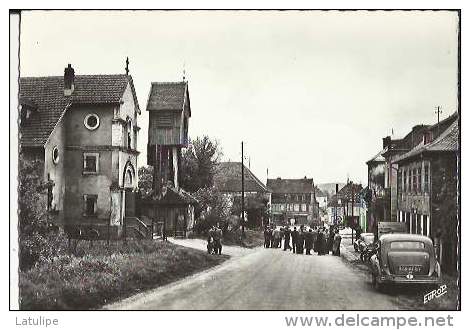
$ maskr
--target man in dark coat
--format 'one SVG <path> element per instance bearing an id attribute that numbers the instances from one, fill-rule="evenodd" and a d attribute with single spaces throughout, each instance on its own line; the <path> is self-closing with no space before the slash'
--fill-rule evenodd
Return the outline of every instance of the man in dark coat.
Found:
<path id="1" fill-rule="evenodd" d="M 211 227 L 208 232 L 207 245 L 207 250 L 209 254 L 213 254 L 217 252 L 216 251 L 214 239 L 215 231 L 214 227 Z"/>
<path id="2" fill-rule="evenodd" d="M 290 238 L 291 234 L 289 227 L 286 226 L 284 230 L 284 251 L 288 250 L 287 249 L 291 250 L 290 242 Z"/>
<path id="3" fill-rule="evenodd" d="M 272 248 L 274 248 L 274 231 L 272 227 L 270 227 L 269 230 L 270 246 Z"/>
<path id="4" fill-rule="evenodd" d="M 297 241 L 296 252 L 298 254 L 303 254 L 304 246 L 304 242 L 305 238 L 303 228 L 301 228 L 301 229 L 298 233 Z"/>
<path id="5" fill-rule="evenodd" d="M 265 248 L 269 248 L 270 244 L 269 232 L 269 228 L 270 227 L 266 226 L 264 232 L 264 246 Z"/>
<path id="6" fill-rule="evenodd" d="M 310 255 L 311 254 L 310 252 L 313 247 L 313 234 L 312 229 L 309 229 L 309 231 L 305 233 L 305 243 L 306 255 Z"/>
<path id="7" fill-rule="evenodd" d="M 330 227 L 328 240 L 326 254 L 329 254 L 329 251 L 332 251 L 334 238 L 335 234 L 335 230 L 334 227 Z"/>
<path id="8" fill-rule="evenodd" d="M 322 229 L 320 229 L 317 236 L 317 249 L 318 255 L 323 255 L 324 253 L 324 234 Z"/>
<path id="9" fill-rule="evenodd" d="M 219 254 L 220 256 L 222 249 L 222 239 L 223 233 L 221 228 L 219 227 L 221 226 L 217 226 L 215 229 L 214 234 L 214 240 L 216 248 L 216 254 Z"/>
<path id="10" fill-rule="evenodd" d="M 298 232 L 296 227 L 294 227 L 294 229 L 291 235 L 292 237 L 292 244 L 293 252 L 295 255 L 296 251 L 297 241 L 299 236 L 299 232 Z"/>
<path id="11" fill-rule="evenodd" d="M 318 243 L 317 236 L 318 238 L 319 229 L 317 228 L 316 227 L 313 233 L 313 240 L 314 244 L 313 248 L 314 252 L 318 252 Z"/>

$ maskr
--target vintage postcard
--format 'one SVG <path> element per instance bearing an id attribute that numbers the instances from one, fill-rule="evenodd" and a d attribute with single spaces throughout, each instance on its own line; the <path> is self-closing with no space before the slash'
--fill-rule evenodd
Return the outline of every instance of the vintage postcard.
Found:
<path id="1" fill-rule="evenodd" d="M 9 113 L 16 119 L 14 143 L 19 148 L 11 181 L 18 193 L 10 221 L 12 250 L 10 256 L 11 290 L 10 309 L 24 311 L 100 310 L 209 311 L 461 311 L 461 205 L 460 10 L 86 10 L 11 10 L 11 29 L 17 31 L 16 47 L 9 49 L 19 63 L 10 73 L 11 88 L 16 90 Z M 18 314 L 17 326 L 53 326 L 47 314 Z M 440 325 L 429 313 L 412 315 L 422 327 Z M 286 318 L 287 326 L 305 325 L 306 319 Z M 332 319 L 313 326 L 340 325 Z M 366 325 L 358 316 L 352 320 L 357 326 Z"/>

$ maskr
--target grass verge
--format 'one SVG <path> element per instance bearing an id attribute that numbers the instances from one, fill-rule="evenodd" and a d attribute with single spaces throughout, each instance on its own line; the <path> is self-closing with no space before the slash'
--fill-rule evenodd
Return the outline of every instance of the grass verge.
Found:
<path id="1" fill-rule="evenodd" d="M 242 240 L 241 236 L 241 232 L 240 230 L 228 232 L 226 234 L 223 238 L 223 244 L 228 245 L 234 245 L 243 247 L 248 248 L 253 248 L 263 246 L 264 242 L 264 235 L 262 231 L 251 230 L 249 229 L 245 229 L 245 236 Z"/>
<path id="2" fill-rule="evenodd" d="M 64 255 L 43 263 L 25 272 L 19 273 L 20 306 L 21 310 L 84 310 L 93 309 L 144 290 L 158 287 L 216 265 L 226 260 L 228 256 L 209 255 L 204 252 L 159 241 L 131 241 L 126 245 L 121 242 L 114 242 L 108 250 L 105 242 L 95 242 L 86 254 L 79 256 Z"/>

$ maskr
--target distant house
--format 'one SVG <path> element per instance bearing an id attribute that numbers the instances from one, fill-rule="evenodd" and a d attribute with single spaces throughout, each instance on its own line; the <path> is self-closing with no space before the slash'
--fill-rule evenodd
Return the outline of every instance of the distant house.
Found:
<path id="1" fill-rule="evenodd" d="M 220 162 L 217 166 L 214 176 L 214 185 L 220 192 L 231 195 L 241 195 L 242 189 L 242 166 L 241 162 Z M 258 194 L 258 193 L 270 195 L 268 188 L 257 178 L 251 170 L 244 166 L 244 188 L 245 194 Z"/>
<path id="2" fill-rule="evenodd" d="M 316 200 L 318 203 L 320 208 L 322 208 L 326 209 L 328 201 L 328 197 L 326 193 L 321 190 L 316 186 L 315 187 L 315 196 Z"/>
<path id="3" fill-rule="evenodd" d="M 367 226 L 366 224 L 367 231 L 374 232 L 377 227 L 378 222 L 383 221 L 390 221 L 390 202 L 391 204 L 390 195 L 390 190 L 385 190 L 385 174 L 386 160 L 383 154 L 387 149 L 383 149 L 376 155 L 366 162 L 368 169 L 368 184 L 365 192 L 367 205 Z"/>
<path id="4" fill-rule="evenodd" d="M 302 224 L 307 225 L 320 225 L 319 210 L 319 204 L 316 199 L 313 179 L 305 177 L 302 179 L 267 179 L 267 188 L 272 191 L 271 206 L 272 219 L 275 224 L 282 225 L 286 225 L 293 222 L 298 225 Z"/>
<path id="5" fill-rule="evenodd" d="M 363 188 L 361 184 L 356 184 L 349 181 L 344 187 L 339 190 L 337 194 L 333 195 L 328 202 L 329 225 L 341 224 L 347 226 L 360 226 L 364 231 L 365 221 L 365 208 L 363 196 Z"/>
<path id="6" fill-rule="evenodd" d="M 265 209 L 269 210 L 271 201 L 271 192 L 255 175 L 250 169 L 244 166 L 244 193 L 246 198 L 245 203 L 245 211 L 251 210 L 251 214 L 247 214 L 248 220 L 254 223 L 254 225 L 261 226 L 270 220 L 268 216 L 256 211 L 257 210 Z M 242 162 L 220 162 L 217 166 L 214 176 L 214 187 L 228 198 L 232 204 L 242 196 Z"/>
<path id="7" fill-rule="evenodd" d="M 431 237 L 438 249 L 439 260 L 444 270 L 452 272 L 456 270 L 457 258 L 457 223 L 458 207 L 457 203 L 458 189 L 458 166 L 460 153 L 459 136 L 460 132 L 458 116 L 456 112 L 443 124 L 430 126 L 426 129 L 421 142 L 409 151 L 394 159 L 394 165 L 398 167 L 397 186 L 397 199 L 398 221 L 405 223 L 407 230 L 411 233 L 421 234 Z"/>
<path id="8" fill-rule="evenodd" d="M 100 234 L 103 226 L 110 225 L 111 234 L 120 235 L 125 217 L 134 215 L 134 192 L 137 188 L 137 140 L 139 128 L 137 121 L 140 111 L 131 75 L 122 74 L 110 75 L 76 75 L 70 63 L 62 76 L 30 77 L 21 77 L 19 85 L 20 124 L 19 129 L 20 157 L 25 160 L 38 159 L 43 165 L 44 179 L 51 183 L 48 193 L 47 207 L 60 225 L 76 226 L 81 225 L 91 225 L 97 227 Z"/>

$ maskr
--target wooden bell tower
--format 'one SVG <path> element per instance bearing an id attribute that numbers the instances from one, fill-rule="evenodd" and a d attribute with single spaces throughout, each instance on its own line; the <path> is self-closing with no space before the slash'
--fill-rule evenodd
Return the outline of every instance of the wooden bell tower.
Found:
<path id="1" fill-rule="evenodd" d="M 187 80 L 180 82 L 156 82 L 152 83 L 147 105 L 147 110 L 149 114 L 148 142 L 147 151 L 147 164 L 154 167 L 153 187 L 156 195 L 160 197 L 166 187 L 171 186 L 177 189 L 179 188 L 179 171 L 181 160 L 181 149 L 187 147 L 188 143 L 188 127 L 191 110 Z"/>

